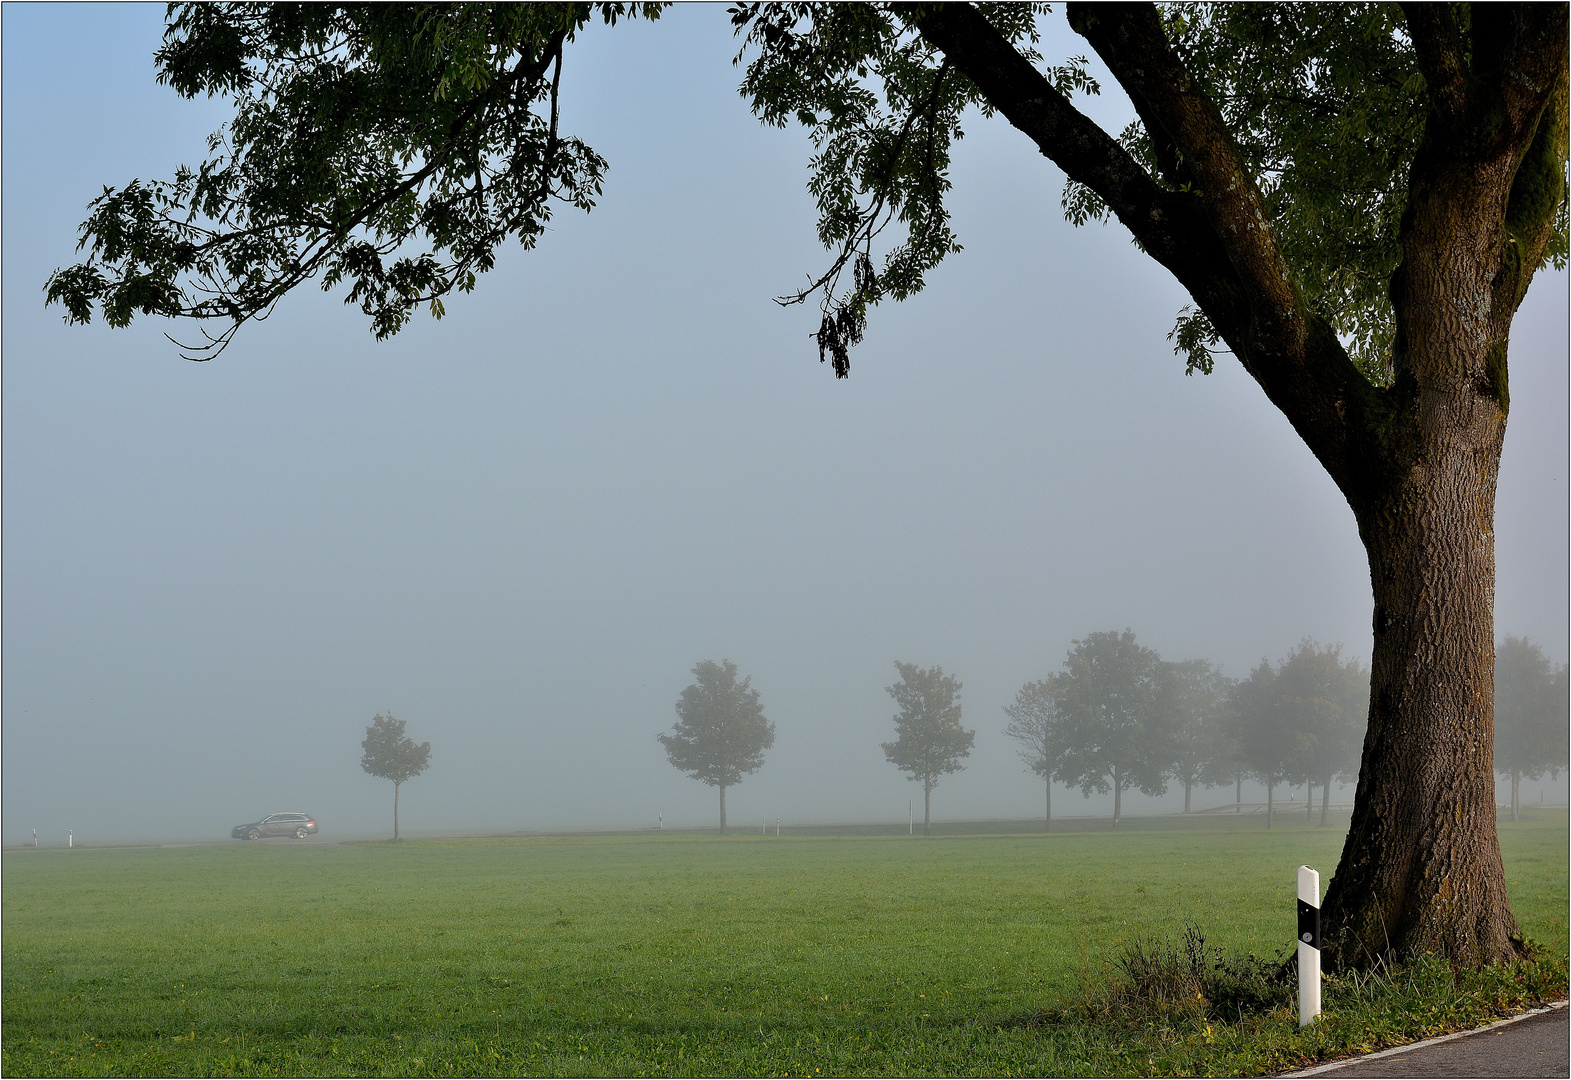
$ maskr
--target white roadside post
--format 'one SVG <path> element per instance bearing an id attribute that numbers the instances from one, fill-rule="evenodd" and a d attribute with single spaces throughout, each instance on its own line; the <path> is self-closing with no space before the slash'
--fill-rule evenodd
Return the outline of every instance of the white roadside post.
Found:
<path id="1" fill-rule="evenodd" d="M 1321 943 L 1319 873 L 1305 864 L 1297 869 L 1297 893 L 1298 937 L 1297 955 L 1299 978 L 1299 1022 L 1301 1027 L 1309 1025 L 1321 1012 Z"/>

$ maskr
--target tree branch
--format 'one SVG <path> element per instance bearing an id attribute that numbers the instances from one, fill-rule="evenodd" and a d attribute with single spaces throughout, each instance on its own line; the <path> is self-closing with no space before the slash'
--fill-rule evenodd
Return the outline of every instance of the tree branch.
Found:
<path id="1" fill-rule="evenodd" d="M 1251 311 L 1250 352 L 1294 353 L 1302 349 L 1307 330 L 1305 314 L 1275 237 L 1265 203 L 1217 108 L 1172 51 L 1155 8 L 1147 4 L 1104 7 L 1073 4 L 1069 14 L 1071 26 L 1088 40 L 1135 102 L 1156 143 L 1170 138 L 1205 210 L 1206 216 L 1248 298 Z"/>
<path id="2" fill-rule="evenodd" d="M 1171 51 L 1153 9 L 1118 13 L 1129 25 L 1119 42 L 1106 30 L 1092 30 L 1092 42 L 1133 98 L 1146 103 L 1205 186 L 1199 194 L 1163 190 L 1117 141 L 1077 110 L 969 3 L 910 9 L 917 29 L 975 84 L 987 100 L 1071 178 L 1097 193 L 1152 257 L 1178 277 L 1233 351 L 1350 498 L 1354 500 L 1361 470 L 1379 451 L 1372 438 L 1380 408 L 1378 394 L 1352 362 L 1327 320 L 1302 309 L 1271 233 L 1260 197 L 1215 113 Z"/>
<path id="3" fill-rule="evenodd" d="M 1453 125 L 1459 121 L 1467 107 L 1467 72 L 1462 60 L 1464 47 L 1461 30 L 1456 21 L 1454 11 L 1449 4 L 1408 2 L 1401 4 L 1420 69 L 1424 76 L 1432 107 L 1439 116 Z"/>

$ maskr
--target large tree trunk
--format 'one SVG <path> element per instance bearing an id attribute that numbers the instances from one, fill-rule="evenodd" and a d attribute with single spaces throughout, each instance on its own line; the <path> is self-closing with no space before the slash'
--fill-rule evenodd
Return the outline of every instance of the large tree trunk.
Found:
<path id="1" fill-rule="evenodd" d="M 1506 357 L 1510 323 L 1547 251 L 1564 188 L 1567 141 L 1567 4 L 1475 4 L 1465 16 L 1449 5 L 1405 5 L 1406 32 L 1424 83 L 1424 129 L 1409 171 L 1399 234 L 1402 258 L 1388 289 L 1395 320 L 1389 383 L 1375 384 L 1357 369 L 1337 338 L 1334 315 L 1308 304 L 1270 221 L 1271 210 L 1217 108 L 1174 50 L 1160 13 L 1151 5 L 1070 4 L 1068 21 L 1097 51 L 1158 140 L 1167 185 L 1194 192 L 1181 200 L 1160 188 L 969 4 L 923 6 L 918 27 L 1038 149 L 1106 201 L 1147 253 L 1174 272 L 1226 343 L 1326 469 L 1351 506 L 1367 553 L 1374 597 L 1370 714 L 1349 836 L 1322 910 L 1327 962 L 1342 966 L 1435 951 L 1463 964 L 1493 963 L 1516 955 L 1496 832 L 1492 746 L 1494 550 L 1493 506 L 1509 396 Z"/>
<path id="2" fill-rule="evenodd" d="M 1509 938 L 1518 931 L 1510 910 L 1496 830 L 1493 736 L 1494 495 L 1505 417 L 1489 388 L 1460 379 L 1460 372 L 1484 368 L 1482 350 L 1497 347 L 1502 379 L 1505 341 L 1491 342 L 1449 290 L 1412 297 L 1397 310 L 1423 309 L 1424 319 L 1404 318 L 1410 350 L 1436 353 L 1423 368 L 1434 373 L 1431 387 L 1411 389 L 1408 465 L 1389 491 L 1357 515 L 1368 553 L 1375 601 L 1370 714 L 1349 837 L 1327 896 L 1328 939 L 1338 964 L 1363 964 L 1379 956 L 1434 951 L 1463 964 L 1492 963 L 1516 954 Z"/>
<path id="3" fill-rule="evenodd" d="M 395 781 L 394 820 L 394 836 L 393 838 L 396 842 L 399 838 L 399 820 L 398 816 L 400 783 Z"/>
<path id="4" fill-rule="evenodd" d="M 719 785 L 720 805 L 720 832 L 722 835 L 726 833 L 727 826 L 726 817 L 726 785 Z"/>
<path id="5" fill-rule="evenodd" d="M 1543 254 L 1564 185 L 1567 131 L 1566 4 L 1473 6 L 1473 69 L 1452 67 L 1459 54 L 1444 7 L 1409 6 L 1409 28 L 1432 89 L 1425 133 L 1412 169 L 1401 240 L 1403 260 L 1392 280 L 1394 383 L 1384 396 L 1388 414 L 1379 426 L 1384 453 L 1342 482 L 1368 554 L 1375 603 L 1370 710 L 1351 830 L 1325 903 L 1324 938 L 1337 965 L 1432 951 L 1466 966 L 1500 962 L 1518 955 L 1497 834 L 1493 749 L 1495 552 L 1494 502 L 1509 405 L 1507 354 L 1511 322 Z"/>

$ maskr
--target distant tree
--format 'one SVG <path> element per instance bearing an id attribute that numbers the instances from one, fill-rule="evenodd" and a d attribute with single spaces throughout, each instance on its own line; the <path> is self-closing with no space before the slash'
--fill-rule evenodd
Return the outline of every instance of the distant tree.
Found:
<path id="1" fill-rule="evenodd" d="M 1067 783 L 1078 784 L 1084 794 L 1113 790 L 1115 825 L 1121 821 L 1121 792 L 1132 784 L 1151 796 L 1166 792 L 1166 773 L 1172 759 L 1172 742 L 1164 704 L 1163 663 L 1156 652 L 1138 645 L 1131 630 L 1120 633 L 1113 631 L 1097 632 L 1073 643 L 1056 683 L 1063 749 L 1056 774 Z"/>
<path id="2" fill-rule="evenodd" d="M 1313 814 L 1313 785 L 1321 784 L 1321 825 L 1328 823 L 1328 791 L 1334 779 L 1356 780 L 1368 712 L 1369 672 L 1355 659 L 1342 660 L 1339 645 L 1321 649 L 1312 639 L 1305 639 L 1279 664 L 1274 685 L 1275 706 L 1292 758 L 1284 763 L 1290 780 L 1305 783 L 1309 790 L 1308 813 Z"/>
<path id="3" fill-rule="evenodd" d="M 1167 664 L 1163 675 L 1166 685 L 1163 699 L 1167 708 L 1172 758 L 1169 772 L 1184 788 L 1184 813 L 1190 813 L 1192 788 L 1198 783 L 1209 784 L 1208 778 L 1216 774 L 1217 763 L 1228 756 L 1229 746 L 1224 727 L 1229 680 L 1210 662 L 1198 659 Z"/>
<path id="4" fill-rule="evenodd" d="M 402 784 L 425 771 L 429 763 L 431 749 L 429 741 L 418 745 L 405 736 L 406 722 L 396 719 L 390 712 L 386 715 L 378 714 L 367 728 L 363 743 L 362 768 L 367 774 L 394 782 L 394 840 L 399 840 L 399 792 Z"/>
<path id="5" fill-rule="evenodd" d="M 900 712 L 893 717 L 897 733 L 896 741 L 881 744 L 887 759 L 924 787 L 924 834 L 930 833 L 930 796 L 940 776 L 960 770 L 973 745 L 975 732 L 965 730 L 961 724 L 960 682 L 951 676 L 945 676 L 940 666 L 926 668 L 895 661 L 902 680 L 886 689 L 900 707 Z"/>
<path id="6" fill-rule="evenodd" d="M 775 726 L 765 718 L 757 690 L 750 687 L 750 676 L 738 682 L 736 665 L 725 659 L 719 665 L 703 660 L 691 670 L 698 681 L 683 690 L 675 706 L 679 719 L 670 733 L 657 735 L 673 765 L 696 779 L 720 789 L 720 832 L 726 832 L 726 790 L 762 766 L 765 751 L 774 746 Z"/>
<path id="7" fill-rule="evenodd" d="M 1239 716 L 1240 698 L 1240 682 L 1235 679 L 1228 679 L 1220 706 L 1221 710 L 1214 735 L 1214 750 L 1202 777 L 1202 782 L 1209 786 L 1235 786 L 1235 813 L 1241 813 L 1241 783 L 1253 774 L 1245 757 L 1241 740 L 1242 724 Z"/>
<path id="8" fill-rule="evenodd" d="M 1278 673 L 1268 660 L 1263 659 L 1234 690 L 1231 717 L 1240 755 L 1251 776 L 1267 787 L 1267 829 L 1273 827 L 1275 787 L 1299 771 L 1304 749 L 1303 740 L 1284 723 L 1277 683 Z"/>
<path id="9" fill-rule="evenodd" d="M 1025 684 L 1017 694 L 1015 701 L 1003 708 L 1010 721 L 1003 732 L 1019 743 L 1018 752 L 1029 768 L 1045 781 L 1045 828 L 1051 828 L 1051 790 L 1057 757 L 1061 751 L 1058 714 L 1054 686 L 1054 675 L 1042 680 Z"/>
<path id="10" fill-rule="evenodd" d="M 1537 779 L 1546 772 L 1555 777 L 1568 765 L 1568 690 L 1567 665 L 1555 668 L 1540 647 L 1525 638 L 1507 637 L 1496 654 L 1494 770 L 1511 779 L 1511 813 L 1513 822 L 1519 819 L 1520 805 L 1519 791 L 1521 778 Z"/>

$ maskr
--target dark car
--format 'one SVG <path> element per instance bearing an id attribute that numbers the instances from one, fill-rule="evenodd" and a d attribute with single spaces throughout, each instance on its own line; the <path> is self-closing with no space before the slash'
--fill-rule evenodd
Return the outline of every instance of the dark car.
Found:
<path id="1" fill-rule="evenodd" d="M 294 836 L 301 839 L 318 832 L 317 823 L 313 816 L 302 813 L 275 813 L 258 822 L 237 826 L 230 832 L 233 838 L 254 840 L 271 836 Z"/>

